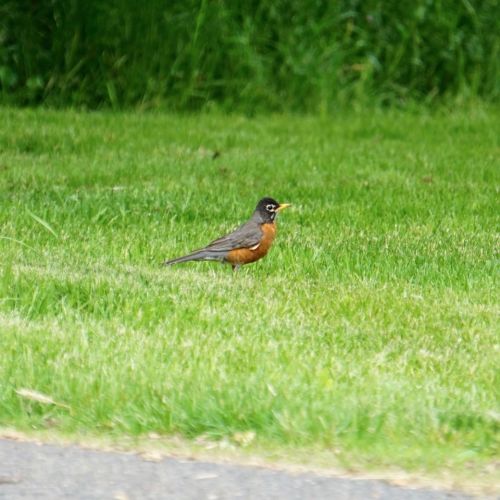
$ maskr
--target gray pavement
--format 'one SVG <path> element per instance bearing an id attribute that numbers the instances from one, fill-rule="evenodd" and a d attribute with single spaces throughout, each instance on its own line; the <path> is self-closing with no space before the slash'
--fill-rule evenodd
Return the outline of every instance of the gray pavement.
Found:
<path id="1" fill-rule="evenodd" d="M 294 473 L 263 468 L 228 464 L 217 464 L 200 461 L 166 458 L 156 462 L 146 461 L 136 454 L 95 451 L 72 446 L 41 445 L 34 443 L 0 439 L 0 499 L 16 500 L 21 499 L 104 499 L 127 500 L 160 499 L 198 500 L 247 499 L 281 499 L 285 500 L 306 499 L 383 499 L 394 500 L 405 499 L 418 500 L 461 499 L 470 498 L 463 494 L 420 489 L 407 489 L 389 485 L 381 481 L 327 477 L 309 473 Z"/>

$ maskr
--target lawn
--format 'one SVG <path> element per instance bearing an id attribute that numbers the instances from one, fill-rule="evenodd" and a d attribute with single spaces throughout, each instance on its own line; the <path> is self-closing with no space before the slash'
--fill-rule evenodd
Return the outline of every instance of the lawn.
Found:
<path id="1" fill-rule="evenodd" d="M 329 118 L 273 115 L 254 118 L 216 114 L 183 115 L 0 109 L 0 426 L 78 436 L 142 436 L 151 433 L 238 443 L 248 436 L 248 450 L 274 449 L 293 457 L 294 451 L 331 458 L 331 462 L 361 468 L 395 466 L 418 471 L 473 470 L 479 482 L 499 456 L 499 307 L 498 282 L 500 154 L 500 111 L 479 105 L 461 110 L 436 110 L 344 112 Z M 160 262 L 201 246 L 245 221 L 262 195 L 295 205 L 280 215 L 277 241 L 266 258 L 233 274 L 230 267 L 214 263 L 192 263 L 166 268 Z M 18 395 L 20 389 L 39 391 L 63 405 L 43 404 Z"/>

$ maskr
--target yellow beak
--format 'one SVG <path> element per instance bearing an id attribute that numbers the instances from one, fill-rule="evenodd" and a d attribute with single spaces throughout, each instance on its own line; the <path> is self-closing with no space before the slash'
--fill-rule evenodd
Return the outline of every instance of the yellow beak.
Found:
<path id="1" fill-rule="evenodd" d="M 283 203 L 282 205 L 281 203 L 277 209 L 277 211 L 280 211 L 292 205 L 288 203 Z"/>

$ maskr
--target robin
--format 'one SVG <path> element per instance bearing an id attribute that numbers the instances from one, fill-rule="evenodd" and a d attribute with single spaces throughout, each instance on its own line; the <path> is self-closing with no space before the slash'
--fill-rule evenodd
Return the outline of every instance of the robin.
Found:
<path id="1" fill-rule="evenodd" d="M 291 204 L 281 204 L 271 198 L 266 197 L 259 201 L 253 214 L 249 221 L 245 223 L 232 232 L 215 240 L 208 245 L 185 256 L 166 261 L 165 266 L 190 261 L 217 261 L 231 264 L 234 272 L 242 265 L 254 262 L 265 256 L 270 248 L 276 236 L 276 218 L 279 212 Z"/>

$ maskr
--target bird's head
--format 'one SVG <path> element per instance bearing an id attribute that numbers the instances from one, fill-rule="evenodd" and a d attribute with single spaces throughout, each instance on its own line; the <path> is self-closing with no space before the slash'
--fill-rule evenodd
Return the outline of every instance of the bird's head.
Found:
<path id="1" fill-rule="evenodd" d="M 286 203 L 279 204 L 276 200 L 272 198 L 268 197 L 261 199 L 258 203 L 254 213 L 256 215 L 264 222 L 273 222 L 280 211 L 290 206 L 290 204 Z"/>

